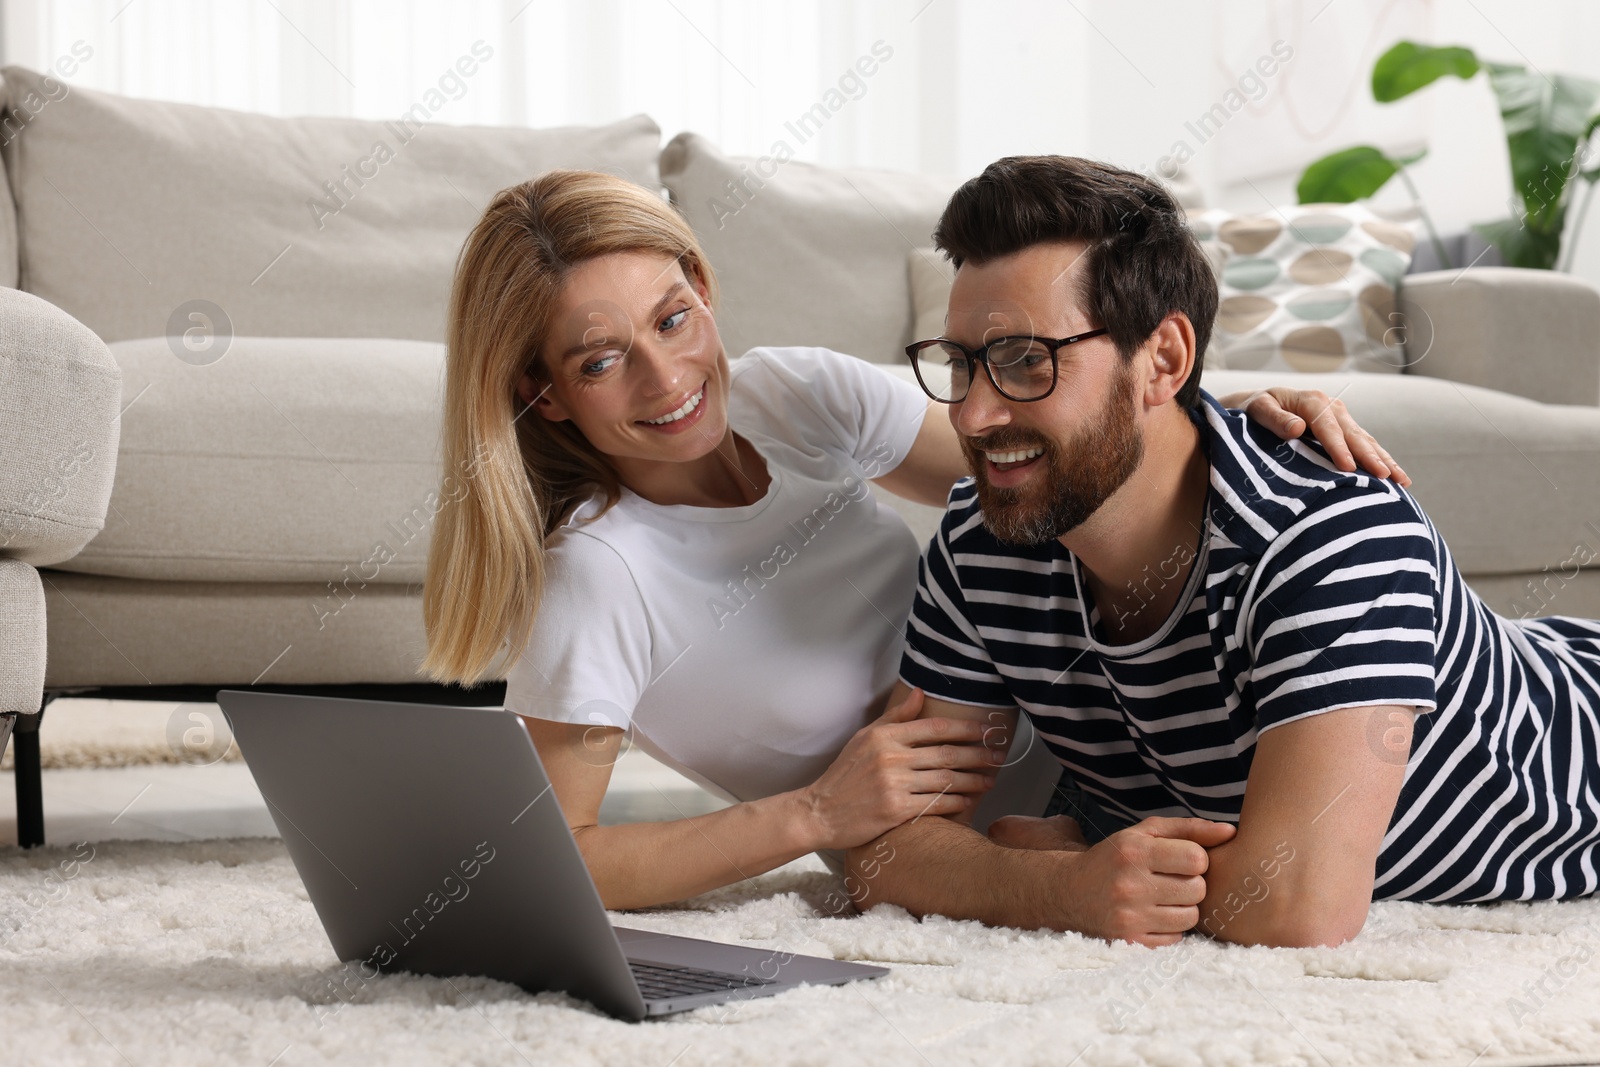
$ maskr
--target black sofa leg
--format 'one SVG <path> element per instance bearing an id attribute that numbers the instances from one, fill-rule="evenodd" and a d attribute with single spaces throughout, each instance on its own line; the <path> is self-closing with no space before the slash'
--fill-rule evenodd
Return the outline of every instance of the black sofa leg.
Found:
<path id="1" fill-rule="evenodd" d="M 39 731 L 40 723 L 50 698 L 46 696 L 37 715 L 17 715 L 12 737 L 14 768 L 18 844 L 24 848 L 41 847 L 45 842 Z"/>

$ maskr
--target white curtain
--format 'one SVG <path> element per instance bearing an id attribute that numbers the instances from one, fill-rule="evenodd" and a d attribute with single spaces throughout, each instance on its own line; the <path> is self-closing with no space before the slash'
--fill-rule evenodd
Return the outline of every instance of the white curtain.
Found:
<path id="1" fill-rule="evenodd" d="M 730 154 L 764 156 L 783 138 L 803 161 L 969 176 L 1001 154 L 1051 152 L 1088 155 L 1154 172 L 1181 142 L 1191 150 L 1185 168 L 1210 204 L 1254 211 L 1293 201 L 1295 181 L 1306 163 L 1338 148 L 1367 141 L 1394 151 L 1431 147 L 1414 175 L 1441 226 L 1451 230 L 1504 214 L 1511 188 L 1499 115 L 1482 76 L 1468 84 L 1446 79 L 1398 105 L 1374 104 L 1367 86 L 1374 57 L 1400 38 L 1469 45 L 1485 57 L 1600 78 L 1600 5 L 1588 0 L 1106 0 L 0 0 L 0 59 L 42 70 L 68 58 L 73 86 L 270 113 L 394 118 L 423 101 L 440 123 L 548 125 L 601 123 L 645 111 L 671 136 L 696 130 Z M 1189 128 L 1237 88 L 1252 98 L 1218 131 Z M 1242 80 L 1279 42 L 1294 54 L 1256 85 Z M 1600 231 L 1586 236 L 1578 272 L 1600 278 Z M 828 118 L 802 141 L 789 128 L 821 106 Z"/>
<path id="2" fill-rule="evenodd" d="M 683 129 L 702 133 L 729 153 L 761 155 L 786 138 L 799 158 L 817 162 L 949 173 L 973 169 L 999 151 L 1082 151 L 1087 130 L 1083 44 L 1088 27 L 1070 7 L 1041 0 L 1014 0 L 996 7 L 945 0 L 380 0 L 4 0 L 3 60 L 43 70 L 78 48 L 93 52 L 68 80 L 74 85 L 133 95 L 272 113 L 394 118 L 435 90 L 449 102 L 434 117 L 448 123 L 545 126 L 604 122 L 638 112 L 651 114 L 668 138 Z M 826 125 L 801 143 L 787 129 L 820 103 L 828 110 Z M 1021 89 L 1038 104 L 1002 123 L 993 104 Z M 463 77 L 455 65 L 476 46 L 480 58 Z"/>

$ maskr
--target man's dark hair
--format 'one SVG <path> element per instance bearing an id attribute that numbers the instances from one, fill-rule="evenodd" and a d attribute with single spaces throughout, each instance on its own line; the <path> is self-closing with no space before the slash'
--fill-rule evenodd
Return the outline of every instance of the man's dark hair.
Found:
<path id="1" fill-rule="evenodd" d="M 1160 183 L 1136 173 L 1087 159 L 1062 156 L 1013 156 L 1000 159 L 958 189 L 948 203 L 933 234 L 935 244 L 958 268 L 966 261 L 981 264 L 1043 242 L 1084 241 L 1087 246 L 1080 297 L 1088 314 L 1106 329 L 1124 359 L 1130 359 L 1170 311 L 1183 311 L 1193 324 L 1196 344 L 1194 368 L 1176 396 L 1181 405 L 1198 406 L 1201 365 L 1217 309 L 1217 285 L 1208 260 L 1188 226 L 1183 212 Z"/>

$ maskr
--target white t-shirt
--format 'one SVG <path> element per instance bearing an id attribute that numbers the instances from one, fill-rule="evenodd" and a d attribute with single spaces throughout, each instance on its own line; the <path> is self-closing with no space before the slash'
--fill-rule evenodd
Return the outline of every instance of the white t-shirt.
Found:
<path id="1" fill-rule="evenodd" d="M 758 348 L 731 362 L 729 424 L 763 456 L 772 479 L 764 497 L 752 505 L 724 508 L 655 504 L 625 489 L 618 504 L 594 522 L 598 501 L 588 502 L 548 540 L 547 582 L 529 645 L 508 672 L 505 707 L 522 715 L 586 725 L 626 727 L 645 751 L 725 799 L 745 802 L 814 782 L 856 730 L 872 719 L 897 677 L 901 643 L 916 584 L 920 548 L 902 519 L 875 499 L 865 479 L 883 475 L 903 461 L 921 426 L 928 402 L 919 389 L 858 358 L 817 348 Z"/>

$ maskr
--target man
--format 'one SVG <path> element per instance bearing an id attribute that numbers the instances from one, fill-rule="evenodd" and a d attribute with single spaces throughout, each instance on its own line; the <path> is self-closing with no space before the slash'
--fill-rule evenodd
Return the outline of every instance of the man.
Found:
<path id="1" fill-rule="evenodd" d="M 851 853 L 858 902 L 1163 945 L 1193 929 L 1230 941 L 1276 945 L 1338 944 L 1360 931 L 1373 898 L 1445 902 L 1560 898 L 1593 893 L 1600 814 L 1596 708 L 1600 708 L 1600 624 L 1557 618 L 1515 622 L 1493 615 L 1466 586 L 1439 536 L 1412 497 L 1393 482 L 1339 470 L 1314 443 L 1281 444 L 1199 390 L 1200 368 L 1218 298 L 1210 268 L 1173 201 L 1155 182 L 1103 164 L 1060 156 L 1003 158 L 953 195 L 934 238 L 956 266 L 945 339 L 910 347 L 929 395 L 945 401 L 975 477 L 955 484 L 941 529 L 924 555 L 896 693 L 925 690 L 924 715 L 983 719 L 1008 738 L 1020 707 L 1084 793 L 1121 826 L 1092 845 L 1073 818 L 999 820 L 986 839 L 955 817 L 922 817 Z"/>

